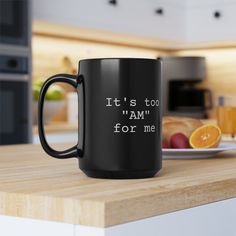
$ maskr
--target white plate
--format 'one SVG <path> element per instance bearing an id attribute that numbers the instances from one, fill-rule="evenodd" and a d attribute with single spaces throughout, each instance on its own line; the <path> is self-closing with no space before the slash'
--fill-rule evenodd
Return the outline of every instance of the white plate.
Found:
<path id="1" fill-rule="evenodd" d="M 225 151 L 236 150 L 236 143 L 228 142 L 221 142 L 220 146 L 216 148 L 198 149 L 162 149 L 162 153 L 163 159 L 183 159 L 202 158 L 207 158 L 215 156 L 219 153 Z"/>

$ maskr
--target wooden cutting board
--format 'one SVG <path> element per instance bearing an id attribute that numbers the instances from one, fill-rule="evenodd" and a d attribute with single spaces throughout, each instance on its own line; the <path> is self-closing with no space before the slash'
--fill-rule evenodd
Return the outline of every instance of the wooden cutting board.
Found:
<path id="1" fill-rule="evenodd" d="M 78 163 L 77 159 L 62 160 L 55 159 L 48 156 L 44 153 L 39 145 L 15 145 L 0 147 L 0 214 L 22 217 L 27 217 L 31 218 L 101 227 L 110 226 L 148 217 L 154 216 L 209 203 L 216 201 L 234 197 L 236 196 L 236 152 L 225 153 L 216 158 L 196 160 L 167 160 L 163 162 L 163 169 L 156 177 L 148 179 L 130 180 L 115 180 L 95 179 L 86 177 L 78 168 Z M 57 146 L 62 149 L 64 145 Z"/>

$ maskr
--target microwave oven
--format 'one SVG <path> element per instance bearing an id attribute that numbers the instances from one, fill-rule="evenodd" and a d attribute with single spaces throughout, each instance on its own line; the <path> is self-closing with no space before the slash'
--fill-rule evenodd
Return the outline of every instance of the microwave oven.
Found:
<path id="1" fill-rule="evenodd" d="M 0 0 L 0 44 L 5 44 L 23 46 L 28 46 L 29 42 L 29 34 L 28 36 L 29 29 L 28 31 L 30 21 L 29 16 L 29 0 Z"/>

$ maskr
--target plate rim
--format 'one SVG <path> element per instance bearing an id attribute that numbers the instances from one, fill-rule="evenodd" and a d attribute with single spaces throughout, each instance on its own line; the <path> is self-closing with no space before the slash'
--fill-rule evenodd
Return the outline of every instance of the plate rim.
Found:
<path id="1" fill-rule="evenodd" d="M 227 151 L 236 150 L 236 142 L 232 142 L 231 140 L 230 142 L 224 141 L 226 142 L 221 142 L 220 146 L 221 145 L 227 145 L 223 147 L 212 148 L 208 148 L 190 149 L 192 148 L 179 149 L 163 148 L 162 151 L 163 154 L 168 153 L 187 153 L 197 154 L 203 153 L 216 152 Z"/>

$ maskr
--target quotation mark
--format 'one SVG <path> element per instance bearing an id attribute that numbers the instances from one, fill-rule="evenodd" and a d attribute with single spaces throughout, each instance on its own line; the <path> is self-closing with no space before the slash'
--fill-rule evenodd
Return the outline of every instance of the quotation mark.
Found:
<path id="1" fill-rule="evenodd" d="M 129 113 L 129 111 L 127 110 L 123 110 L 122 113 L 124 115 L 128 115 Z M 144 113 L 145 115 L 149 115 L 150 113 L 150 111 L 149 110 L 145 110 Z M 133 112 L 133 111 L 132 110 L 132 112 Z"/>

